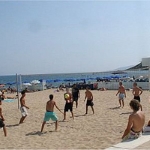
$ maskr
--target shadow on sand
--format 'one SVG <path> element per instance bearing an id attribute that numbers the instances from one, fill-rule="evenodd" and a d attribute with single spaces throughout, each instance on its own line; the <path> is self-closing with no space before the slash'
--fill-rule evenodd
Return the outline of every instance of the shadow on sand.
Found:
<path id="1" fill-rule="evenodd" d="M 35 135 L 39 135 L 40 136 L 47 133 L 47 132 L 34 131 L 34 132 L 27 133 L 26 136 Z"/>
<path id="2" fill-rule="evenodd" d="M 131 114 L 133 112 L 126 112 L 124 113 L 119 114 L 121 115 Z"/>
<path id="3" fill-rule="evenodd" d="M 6 125 L 6 127 L 12 127 L 19 126 L 19 124 L 16 124 L 12 125 Z"/>
<path id="4" fill-rule="evenodd" d="M 108 108 L 113 110 L 116 109 L 120 109 L 121 107 L 119 105 L 118 107 Z"/>

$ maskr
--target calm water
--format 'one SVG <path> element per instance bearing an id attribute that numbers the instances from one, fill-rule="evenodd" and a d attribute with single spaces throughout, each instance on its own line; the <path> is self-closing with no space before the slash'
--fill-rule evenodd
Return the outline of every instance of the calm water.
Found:
<path id="1" fill-rule="evenodd" d="M 126 74 L 118 74 L 114 75 L 110 72 L 103 72 L 85 73 L 78 73 L 60 74 L 43 74 L 25 75 L 18 75 L 18 82 L 22 81 L 22 83 L 26 82 L 30 82 L 29 83 L 33 80 L 45 80 L 49 83 L 50 83 L 55 86 L 57 86 L 61 84 L 62 83 L 67 84 L 65 83 L 70 83 L 83 82 L 85 80 L 87 82 L 97 81 L 96 80 L 97 77 L 103 78 L 101 77 L 113 77 L 111 76 L 122 77 L 126 76 L 129 77 L 137 77 L 142 75 L 143 76 L 148 76 L 149 72 L 150 71 L 126 71 L 125 70 Z M 5 84 L 9 86 L 11 85 L 15 85 L 16 83 L 16 75 L 11 75 L 7 76 L 7 75 L 5 76 L 0 76 L 0 84 Z"/>

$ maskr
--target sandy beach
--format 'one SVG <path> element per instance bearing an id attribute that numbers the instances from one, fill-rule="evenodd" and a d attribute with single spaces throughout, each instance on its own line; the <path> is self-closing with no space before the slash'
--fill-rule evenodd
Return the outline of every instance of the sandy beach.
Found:
<path id="1" fill-rule="evenodd" d="M 7 137 L 3 137 L 3 131 L 4 130 L 0 129 L 0 149 L 6 148 L 9 149 L 59 149 L 102 149 L 107 148 L 121 141 L 121 137 L 126 126 L 127 125 L 128 117 L 131 112 L 129 105 L 129 103 L 133 96 L 131 91 L 127 91 L 127 97 L 125 100 L 125 108 L 119 108 L 118 98 L 116 95 L 117 91 L 115 90 L 100 91 L 94 90 L 92 91 L 94 98 L 94 104 L 95 114 L 93 115 L 90 106 L 88 115 L 84 116 L 85 112 L 85 101 L 84 103 L 85 90 L 80 90 L 80 94 L 79 105 L 77 109 L 76 109 L 74 104 L 74 109 L 75 121 L 72 120 L 70 112 L 67 113 L 67 121 L 63 122 L 63 115 L 56 108 L 55 111 L 59 118 L 59 124 L 57 133 L 54 131 L 55 127 L 55 123 L 51 121 L 47 123 L 42 134 L 40 132 L 41 126 L 43 119 L 45 111 L 45 106 L 48 99 L 49 94 L 53 94 L 56 102 L 59 108 L 63 111 L 65 102 L 63 98 L 64 93 L 63 91 L 57 92 L 53 89 L 31 93 L 26 93 L 26 105 L 30 108 L 28 111 L 29 114 L 24 123 L 18 126 L 19 121 L 21 116 L 20 110 L 18 108 L 18 101 L 16 100 L 12 102 L 3 102 L 2 105 L 3 111 L 3 115 L 5 119 L 5 123 L 7 128 Z M 146 115 L 146 124 L 149 119 L 150 110 L 149 91 L 144 91 L 141 97 L 141 103 L 144 111 Z M 6 96 L 15 96 L 15 94 L 6 94 Z"/>

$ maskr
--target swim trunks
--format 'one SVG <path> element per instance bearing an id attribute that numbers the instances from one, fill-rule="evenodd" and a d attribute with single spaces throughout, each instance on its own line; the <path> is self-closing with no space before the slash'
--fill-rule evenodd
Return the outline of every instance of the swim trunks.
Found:
<path id="1" fill-rule="evenodd" d="M 131 128 L 130 133 L 126 136 L 125 136 L 123 140 L 131 139 L 135 139 L 140 137 L 142 135 L 142 131 L 136 132 Z"/>
<path id="2" fill-rule="evenodd" d="M 86 106 L 93 106 L 94 105 L 93 100 L 87 100 Z"/>
<path id="3" fill-rule="evenodd" d="M 22 106 L 24 107 L 20 107 L 20 110 L 23 117 L 27 116 L 28 114 L 26 107 Z"/>
<path id="4" fill-rule="evenodd" d="M 72 97 L 73 101 L 78 101 L 78 97 L 73 97 L 73 99 Z"/>
<path id="5" fill-rule="evenodd" d="M 51 112 L 49 111 L 48 113 L 48 110 L 45 114 L 44 119 L 44 121 L 49 121 L 50 119 L 54 121 L 57 121 L 58 119 L 58 118 L 55 112 Z"/>
<path id="6" fill-rule="evenodd" d="M 134 96 L 134 99 L 139 101 L 140 103 L 140 96 Z"/>
<path id="7" fill-rule="evenodd" d="M 2 119 L 0 117 L 0 128 L 4 127 L 5 125 Z"/>
<path id="8" fill-rule="evenodd" d="M 67 112 L 69 109 L 72 113 L 72 102 L 70 103 L 66 103 L 65 105 L 64 112 Z"/>
<path id="9" fill-rule="evenodd" d="M 119 95 L 119 99 L 124 100 L 125 96 L 125 94 L 124 93 L 120 93 Z"/>

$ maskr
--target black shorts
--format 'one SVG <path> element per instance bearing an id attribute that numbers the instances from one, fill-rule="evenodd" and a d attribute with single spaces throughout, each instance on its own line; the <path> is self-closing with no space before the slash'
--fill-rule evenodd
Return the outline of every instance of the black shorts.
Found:
<path id="1" fill-rule="evenodd" d="M 69 109 L 71 113 L 72 111 L 72 103 L 66 103 L 65 105 L 64 112 L 67 112 Z"/>
<path id="2" fill-rule="evenodd" d="M 2 119 L 0 117 L 0 128 L 4 127 L 5 125 Z"/>
<path id="3" fill-rule="evenodd" d="M 94 105 L 93 100 L 87 100 L 86 106 L 93 106 Z"/>
<path id="4" fill-rule="evenodd" d="M 73 99 L 72 97 L 73 101 L 78 101 L 78 97 L 73 97 Z"/>
<path id="5" fill-rule="evenodd" d="M 134 99 L 139 101 L 140 103 L 140 96 L 134 96 Z"/>

